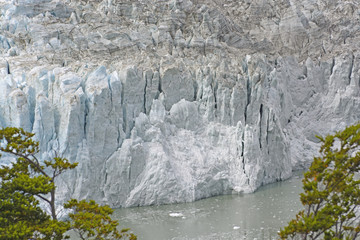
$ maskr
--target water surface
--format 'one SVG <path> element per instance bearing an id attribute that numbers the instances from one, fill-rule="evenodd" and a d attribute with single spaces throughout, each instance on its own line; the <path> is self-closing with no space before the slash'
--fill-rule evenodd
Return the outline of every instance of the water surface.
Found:
<path id="1" fill-rule="evenodd" d="M 263 187 L 251 194 L 229 195 L 214 197 L 191 203 L 156 206 L 121 209 L 116 209 L 112 218 L 119 220 L 121 227 L 130 228 L 137 235 L 139 240 L 191 240 L 196 239 L 200 240 L 233 239 L 277 239 L 277 233 L 288 221 L 292 219 L 301 207 L 299 196 L 302 184 L 301 181 L 302 173 L 296 173 L 292 178 L 286 181 L 274 183 Z"/>

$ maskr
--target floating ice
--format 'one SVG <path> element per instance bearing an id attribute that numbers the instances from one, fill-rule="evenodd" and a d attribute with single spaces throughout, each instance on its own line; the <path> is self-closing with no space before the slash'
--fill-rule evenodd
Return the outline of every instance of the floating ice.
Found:
<path id="1" fill-rule="evenodd" d="M 173 213 L 169 213 L 169 216 L 172 217 L 182 217 L 183 219 L 184 215 L 182 213 L 174 212 Z"/>

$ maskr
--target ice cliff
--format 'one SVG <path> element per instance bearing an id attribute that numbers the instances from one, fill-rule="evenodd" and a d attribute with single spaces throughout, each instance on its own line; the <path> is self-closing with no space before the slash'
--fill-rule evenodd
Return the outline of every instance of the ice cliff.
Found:
<path id="1" fill-rule="evenodd" d="M 254 191 L 261 185 L 289 178 L 293 170 L 306 166 L 317 151 L 318 142 L 315 136 L 330 133 L 360 120 L 360 4 L 358 0 L 90 0 L 0 0 L 0 127 L 17 126 L 36 133 L 36 138 L 41 144 L 41 159 L 48 159 L 57 153 L 79 163 L 79 167 L 58 181 L 59 193 L 64 197 L 91 198 L 115 207 L 122 207 L 192 201 L 219 194 Z"/>

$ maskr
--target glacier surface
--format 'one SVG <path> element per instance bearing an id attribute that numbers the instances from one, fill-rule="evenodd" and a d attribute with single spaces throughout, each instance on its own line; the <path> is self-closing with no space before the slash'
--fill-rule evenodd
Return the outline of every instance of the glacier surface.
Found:
<path id="1" fill-rule="evenodd" d="M 117 207 L 123 207 L 188 202 L 216 195 L 255 191 L 259 186 L 291 177 L 293 170 L 308 167 L 319 146 L 316 135 L 324 135 L 343 128 L 360 120 L 360 100 L 359 96 L 360 72 L 360 3 L 356 0 L 257 0 L 247 1 L 225 0 L 128 0 L 124 1 L 106 0 L 0 0 L 0 127 L 16 126 L 35 133 L 36 140 L 40 141 L 40 159 L 50 159 L 56 152 L 79 164 L 78 168 L 64 175 L 57 182 L 59 195 L 64 199 L 71 197 L 88 198 Z"/>

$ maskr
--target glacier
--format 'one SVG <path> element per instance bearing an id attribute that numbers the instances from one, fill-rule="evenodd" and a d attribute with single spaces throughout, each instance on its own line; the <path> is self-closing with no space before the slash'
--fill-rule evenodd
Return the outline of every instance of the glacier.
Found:
<path id="1" fill-rule="evenodd" d="M 57 182 L 59 196 L 63 199 L 74 198 L 90 198 L 113 207 L 124 207 L 187 202 L 222 194 L 252 192 L 262 185 L 289 178 L 294 170 L 307 167 L 318 150 L 319 142 L 315 136 L 328 134 L 360 121 L 360 3 L 356 0 L 254 0 L 250 1 L 184 0 L 0 0 L 0 127 L 16 126 L 35 133 L 36 140 L 40 142 L 40 158 L 44 160 L 59 154 L 79 164 L 77 168 L 61 176 Z"/>

